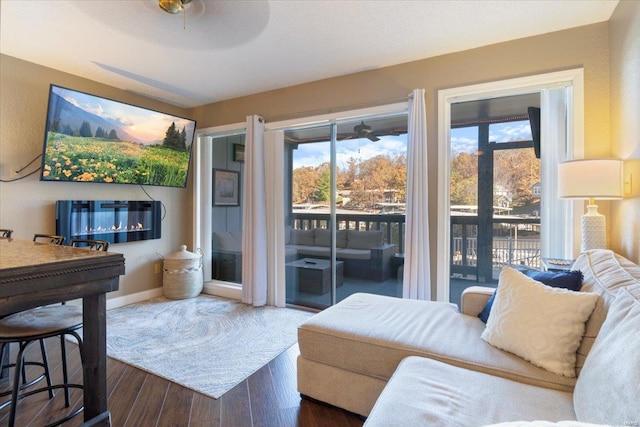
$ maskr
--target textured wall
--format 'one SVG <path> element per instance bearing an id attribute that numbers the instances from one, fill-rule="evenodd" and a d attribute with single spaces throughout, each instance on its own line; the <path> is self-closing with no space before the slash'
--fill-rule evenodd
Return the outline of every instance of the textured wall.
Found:
<path id="1" fill-rule="evenodd" d="M 185 110 L 68 74 L 3 55 L 0 60 L 0 177 L 5 180 L 13 177 L 11 170 L 25 165 L 42 152 L 49 90 L 51 83 L 141 106 L 181 116 L 187 115 Z M 148 198 L 139 186 L 48 182 L 40 182 L 37 173 L 23 180 L 11 183 L 0 183 L 0 227 L 14 229 L 14 237 L 30 239 L 35 232 L 55 233 L 55 201 L 61 199 L 89 199 L 144 200 Z M 154 264 L 159 259 L 156 253 L 165 255 L 178 249 L 179 244 L 188 244 L 191 250 L 192 238 L 191 189 L 172 189 L 146 186 L 145 188 L 153 198 L 163 202 L 167 210 L 162 226 L 162 239 L 111 245 L 110 250 L 124 254 L 126 261 L 126 275 L 120 279 L 120 291 L 109 294 L 110 298 L 162 286 L 162 275 L 154 273 Z M 28 170 L 35 170 L 40 164 L 39 158 Z"/>
<path id="2" fill-rule="evenodd" d="M 625 160 L 625 174 L 632 174 L 632 193 L 625 196 L 624 201 L 611 203 L 611 248 L 640 264 L 640 2 L 623 0 L 616 9 L 610 21 L 611 79 L 611 134 L 612 156 Z"/>

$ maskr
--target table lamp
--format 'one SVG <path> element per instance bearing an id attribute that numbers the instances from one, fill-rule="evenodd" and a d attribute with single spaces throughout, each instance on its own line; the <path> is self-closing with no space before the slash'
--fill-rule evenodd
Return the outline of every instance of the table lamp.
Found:
<path id="1" fill-rule="evenodd" d="M 599 248 L 606 248 L 606 221 L 604 215 L 598 213 L 595 200 L 611 200 L 622 199 L 622 172 L 623 164 L 621 160 L 613 159 L 583 159 L 563 162 L 558 165 L 558 197 L 565 199 L 588 199 L 587 212 L 581 217 L 582 231 L 582 238 L 581 251 Z"/>

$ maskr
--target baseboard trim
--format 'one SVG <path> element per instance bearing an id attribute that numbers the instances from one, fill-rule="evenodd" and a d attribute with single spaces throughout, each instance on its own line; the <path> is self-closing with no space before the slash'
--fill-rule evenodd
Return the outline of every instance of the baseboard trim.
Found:
<path id="1" fill-rule="evenodd" d="M 107 299 L 106 304 L 106 309 L 108 310 L 120 307 L 139 302 L 153 298 L 158 297 L 163 295 L 163 291 L 162 287 L 152 289 L 122 296 L 109 299 Z"/>
<path id="2" fill-rule="evenodd" d="M 158 297 L 163 295 L 163 288 L 160 287 L 152 289 L 118 297 L 107 299 L 106 304 L 106 309 L 109 310 L 117 308 Z M 221 297 L 240 301 L 242 298 L 242 291 L 240 287 L 223 282 L 207 282 L 203 288 L 203 293 Z M 79 299 L 68 302 L 72 305 L 82 305 L 82 300 Z"/>
<path id="3" fill-rule="evenodd" d="M 242 289 L 236 285 L 232 285 L 227 282 L 213 281 L 204 284 L 203 289 L 203 293 L 230 299 L 241 301 L 242 299 Z"/>

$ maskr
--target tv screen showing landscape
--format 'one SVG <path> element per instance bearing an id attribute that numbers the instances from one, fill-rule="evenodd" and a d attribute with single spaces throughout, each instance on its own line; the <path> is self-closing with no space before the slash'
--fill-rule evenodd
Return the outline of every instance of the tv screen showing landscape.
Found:
<path id="1" fill-rule="evenodd" d="M 184 188 L 186 186 L 196 122 L 192 120 L 147 109 L 51 84 L 42 161 L 41 181 L 109 183 L 163 186 Z"/>

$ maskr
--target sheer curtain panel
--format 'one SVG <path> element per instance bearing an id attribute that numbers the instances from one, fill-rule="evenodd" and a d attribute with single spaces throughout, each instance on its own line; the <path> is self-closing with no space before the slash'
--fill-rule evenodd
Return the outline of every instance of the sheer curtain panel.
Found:
<path id="1" fill-rule="evenodd" d="M 243 211 L 244 225 L 243 229 L 242 302 L 256 306 L 262 306 L 267 304 L 267 236 L 266 217 L 267 213 L 265 187 L 265 152 L 263 140 L 264 130 L 264 120 L 257 115 L 247 116 L 247 128 L 245 146 L 245 171 L 243 187 Z"/>
<path id="2" fill-rule="evenodd" d="M 425 89 L 414 89 L 409 103 L 408 126 L 406 220 L 406 235 L 403 286 L 403 298 L 426 300 L 431 300 L 429 237 L 427 147 L 426 111 L 424 97 Z"/>
<path id="3" fill-rule="evenodd" d="M 267 242 L 268 246 L 267 255 L 268 266 L 267 279 L 267 304 L 279 307 L 286 307 L 285 266 L 285 248 L 284 237 L 285 233 L 284 214 L 285 197 L 284 160 L 284 132 L 280 130 L 266 131 L 264 135 L 265 155 L 265 171 L 267 215 L 266 219 L 267 227 Z"/>

